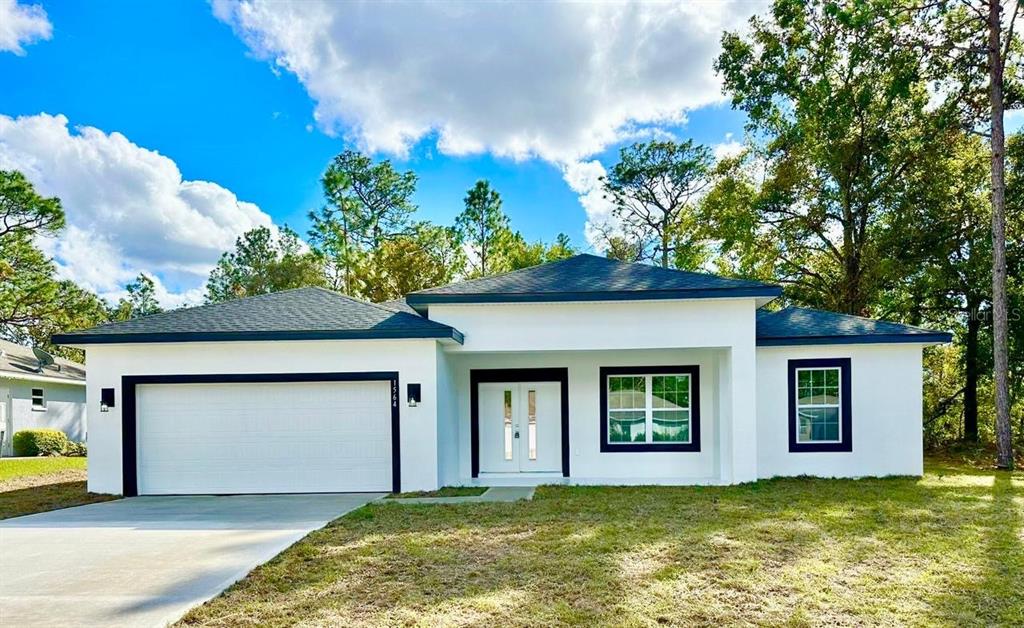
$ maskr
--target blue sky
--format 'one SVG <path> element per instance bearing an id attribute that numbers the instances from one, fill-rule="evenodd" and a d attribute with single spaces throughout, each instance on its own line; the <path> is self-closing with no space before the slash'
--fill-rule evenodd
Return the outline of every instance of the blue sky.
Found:
<path id="1" fill-rule="evenodd" d="M 198 300 L 209 267 L 240 232 L 259 224 L 287 224 L 304 234 L 308 211 L 322 204 L 318 178 L 333 155 L 351 146 L 417 172 L 419 218 L 449 225 L 462 207 L 464 192 L 478 179 L 487 179 L 503 194 L 505 210 L 527 238 L 549 240 L 562 231 L 586 249 L 586 225 L 607 216 L 593 178 L 613 163 L 621 145 L 664 132 L 724 149 L 743 134 L 743 117 L 725 104 L 711 66 L 722 30 L 738 28 L 766 4 L 761 0 L 720 0 L 673 5 L 435 4 L 229 1 L 103 2 L 0 0 L 0 19 L 16 24 L 14 39 L 0 39 L 0 71 L 6 90 L 0 98 L 0 167 L 23 169 L 42 192 L 61 196 L 68 214 L 69 231 L 47 245 L 66 275 L 112 299 L 138 271 L 157 277 L 163 300 L 169 304 Z"/>
<path id="2" fill-rule="evenodd" d="M 277 220 L 304 229 L 306 212 L 321 202 L 318 178 L 330 158 L 348 145 L 345 139 L 305 130 L 312 123 L 313 101 L 292 73 L 273 72 L 270 63 L 254 58 L 228 25 L 216 20 L 205 2 L 43 2 L 53 28 L 52 40 L 33 45 L 25 56 L 0 55 L 0 70 L 11 90 L 2 102 L 2 113 L 15 116 L 44 112 L 65 114 L 73 124 L 121 132 L 135 143 L 173 158 L 186 178 L 215 181 L 262 208 Z M 584 210 L 556 167 L 539 160 L 518 161 L 481 155 L 449 159 L 434 149 L 432 136 L 418 143 L 408 159 L 392 159 L 401 167 L 414 169 L 421 178 L 417 199 L 424 218 L 448 223 L 461 208 L 463 192 L 478 178 L 488 178 L 504 196 L 506 208 L 527 237 L 549 239 L 562 230 L 583 245 Z M 742 134 L 742 118 L 723 105 L 691 113 L 689 125 L 667 127 L 677 133 L 710 143 L 722 142 L 726 133 Z M 614 161 L 614 147 L 597 155 L 604 162 Z"/>

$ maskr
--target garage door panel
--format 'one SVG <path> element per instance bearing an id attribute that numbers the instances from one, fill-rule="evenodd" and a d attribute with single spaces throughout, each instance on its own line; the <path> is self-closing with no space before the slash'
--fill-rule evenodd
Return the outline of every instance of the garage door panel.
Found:
<path id="1" fill-rule="evenodd" d="M 287 383 L 203 384 L 141 384 L 137 386 L 138 477 L 140 494 L 384 491 L 392 490 L 390 382 L 291 382 Z"/>

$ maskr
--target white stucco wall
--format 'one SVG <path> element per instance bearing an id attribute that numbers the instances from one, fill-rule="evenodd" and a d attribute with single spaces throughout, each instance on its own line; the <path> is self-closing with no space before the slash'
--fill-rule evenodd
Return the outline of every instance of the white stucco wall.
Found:
<path id="1" fill-rule="evenodd" d="M 465 344 L 451 347 L 451 353 L 529 351 L 685 348 L 744 346 L 753 347 L 755 323 L 755 299 L 718 299 L 533 303 L 431 305 L 428 318 L 454 327 L 464 333 Z"/>
<path id="2" fill-rule="evenodd" d="M 754 299 L 718 300 L 433 306 L 429 318 L 457 327 L 465 336 L 464 346 L 427 340 L 308 341 L 105 345 L 88 347 L 88 406 L 91 491 L 117 493 L 121 492 L 121 376 L 163 374 L 399 371 L 403 490 L 429 490 L 445 484 L 471 483 L 470 403 L 469 374 L 471 369 L 567 367 L 569 372 L 571 481 L 581 483 L 634 484 L 738 483 L 778 475 L 860 476 L 922 473 L 920 345 L 857 345 L 755 348 Z M 701 452 L 600 452 L 600 366 L 694 365 L 701 367 Z M 853 442 L 852 453 L 788 453 L 787 360 L 817 357 L 851 357 Z M 116 389 L 117 405 L 107 413 L 99 413 L 100 388 Z M 424 402 L 411 408 L 405 402 L 406 383 L 421 383 Z"/>
<path id="3" fill-rule="evenodd" d="M 430 318 L 458 328 L 466 337 L 463 345 L 446 347 L 456 368 L 456 394 L 459 405 L 460 456 L 468 456 L 468 369 L 561 366 L 570 367 L 570 421 L 580 438 L 573 438 L 572 471 L 573 481 L 638 481 L 686 483 L 703 482 L 740 482 L 756 480 L 756 423 L 755 299 L 730 299 L 435 305 L 430 307 Z M 603 366 L 688 364 L 701 363 L 702 401 L 710 407 L 724 407 L 720 421 L 703 432 L 708 439 L 714 431 L 724 448 L 709 440 L 698 457 L 675 453 L 600 454 L 598 450 L 598 367 Z M 459 481 L 469 477 L 469 461 L 460 460 Z M 585 352 L 572 356 L 565 354 L 553 357 L 551 352 Z M 484 352 L 488 357 L 471 357 Z M 575 442 L 582 444 L 577 454 Z"/>
<path id="4" fill-rule="evenodd" d="M 437 438 L 438 486 L 446 486 L 458 483 L 459 469 L 459 447 L 461 442 L 459 438 L 459 427 L 458 394 L 455 388 L 454 373 L 450 360 L 442 345 L 438 343 L 436 352 L 437 362 L 437 391 L 423 391 L 432 396 L 436 395 L 437 411 Z"/>
<path id="5" fill-rule="evenodd" d="M 806 475 L 826 477 L 851 477 L 897 475 L 921 475 L 923 470 L 922 411 L 922 346 L 915 344 L 876 344 L 872 345 L 851 345 L 764 347 L 757 349 L 757 405 L 758 423 L 757 472 L 759 477 Z M 788 360 L 812 358 L 847 358 L 851 359 L 852 452 L 788 452 Z"/>
<path id="6" fill-rule="evenodd" d="M 366 341 L 297 341 L 198 343 L 170 343 L 87 346 L 87 391 L 89 426 L 89 491 L 120 494 L 122 490 L 121 455 L 121 410 L 124 406 L 120 378 L 125 375 L 183 374 L 285 373 L 399 371 L 401 471 L 403 490 L 430 490 L 438 485 L 436 369 L 437 365 L 436 340 Z M 416 407 L 408 407 L 405 396 L 407 383 L 421 383 L 423 390 L 423 403 Z M 100 389 L 115 388 L 116 406 L 105 413 L 99 411 Z"/>
<path id="7" fill-rule="evenodd" d="M 7 390 L 10 396 L 8 408 L 12 418 L 12 434 L 5 434 L 3 455 L 11 455 L 9 444 L 14 432 L 27 429 L 56 429 L 62 431 L 73 441 L 84 441 L 86 437 L 86 386 L 46 381 L 25 381 L 0 377 L 0 390 Z M 32 388 L 43 388 L 46 405 L 45 410 L 32 409 L 31 392 Z"/>
<path id="8" fill-rule="evenodd" d="M 720 482 L 719 433 L 723 424 L 716 392 L 721 350 L 662 350 L 524 353 L 500 354 L 451 354 L 449 360 L 457 411 L 458 459 L 458 484 L 471 484 L 470 371 L 474 369 L 519 368 L 568 368 L 569 398 L 570 482 L 585 484 L 714 484 Z M 600 368 L 618 366 L 661 366 L 696 365 L 700 366 L 701 404 L 701 452 L 600 452 L 600 424 L 603 414 L 600 407 Z"/>

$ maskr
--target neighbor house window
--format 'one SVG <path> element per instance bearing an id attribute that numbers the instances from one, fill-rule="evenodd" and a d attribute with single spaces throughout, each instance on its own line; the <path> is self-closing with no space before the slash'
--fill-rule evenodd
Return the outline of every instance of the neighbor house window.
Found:
<path id="1" fill-rule="evenodd" d="M 33 410 L 46 410 L 46 404 L 43 389 L 33 388 L 31 391 L 31 402 Z"/>
<path id="2" fill-rule="evenodd" d="M 652 451 L 699 451 L 699 374 L 697 366 L 684 366 L 660 367 L 602 367 L 601 372 L 601 452 Z"/>
<path id="3" fill-rule="evenodd" d="M 791 360 L 789 364 L 789 436 L 791 452 L 813 451 L 834 451 L 847 452 L 852 450 L 850 406 L 850 360 L 846 358 L 829 359 Z"/>

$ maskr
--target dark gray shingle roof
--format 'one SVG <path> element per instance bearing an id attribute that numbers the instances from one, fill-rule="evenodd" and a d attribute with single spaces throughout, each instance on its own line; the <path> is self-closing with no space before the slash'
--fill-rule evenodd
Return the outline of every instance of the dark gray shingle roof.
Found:
<path id="1" fill-rule="evenodd" d="M 397 312 L 403 312 L 420 317 L 421 315 L 414 309 L 405 302 L 404 298 L 400 299 L 396 299 L 384 302 L 378 303 L 378 305 Z"/>
<path id="2" fill-rule="evenodd" d="M 808 308 L 789 307 L 775 312 L 758 310 L 756 324 L 757 346 L 807 344 L 904 343 L 943 343 L 951 341 L 951 334 L 890 322 Z"/>
<path id="3" fill-rule="evenodd" d="M 414 292 L 406 297 L 406 302 L 415 307 L 436 303 L 445 303 L 616 300 L 750 296 L 776 297 L 782 293 L 780 287 L 755 281 L 734 279 L 708 274 L 669 269 L 636 263 L 626 263 L 588 254 L 582 254 L 567 259 L 493 276 L 475 279 Z"/>
<path id="4" fill-rule="evenodd" d="M 309 287 L 239 299 L 227 302 L 171 311 L 122 322 L 111 323 L 81 331 L 54 336 L 53 342 L 61 344 L 89 344 L 93 343 L 249 340 L 401 338 L 450 338 L 461 342 L 462 334 L 451 327 L 414 315 L 350 298 L 326 289 Z"/>

